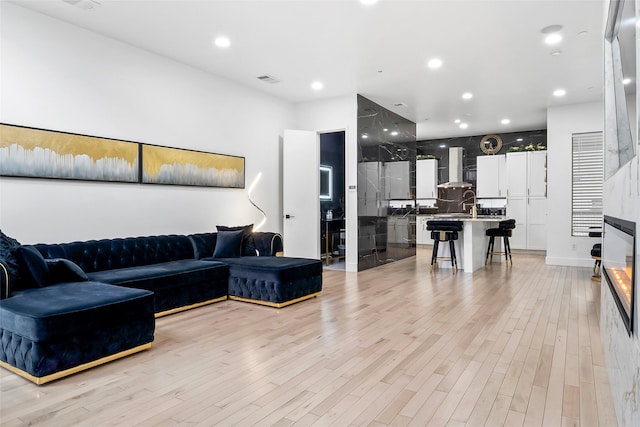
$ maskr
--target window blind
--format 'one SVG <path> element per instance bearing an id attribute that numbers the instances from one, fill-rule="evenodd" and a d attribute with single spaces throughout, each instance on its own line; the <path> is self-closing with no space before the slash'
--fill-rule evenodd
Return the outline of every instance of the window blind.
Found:
<path id="1" fill-rule="evenodd" d="M 598 132 L 572 134 L 572 236 L 587 236 L 591 228 L 601 228 L 603 217 L 602 210 L 603 204 L 602 200 L 603 186 L 603 132 Z"/>

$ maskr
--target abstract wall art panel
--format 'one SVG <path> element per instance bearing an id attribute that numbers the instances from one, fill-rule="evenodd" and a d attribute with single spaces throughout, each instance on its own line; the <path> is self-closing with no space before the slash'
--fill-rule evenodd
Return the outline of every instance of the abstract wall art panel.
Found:
<path id="1" fill-rule="evenodd" d="M 245 188 L 245 158 L 241 157 L 217 154 L 142 144 L 142 183 L 219 187 L 236 188 Z"/>
<path id="2" fill-rule="evenodd" d="M 87 180 L 119 182 L 139 182 L 139 156 L 137 143 L 17 126 L 4 124 L 0 124 L 0 175 L 6 176 Z"/>

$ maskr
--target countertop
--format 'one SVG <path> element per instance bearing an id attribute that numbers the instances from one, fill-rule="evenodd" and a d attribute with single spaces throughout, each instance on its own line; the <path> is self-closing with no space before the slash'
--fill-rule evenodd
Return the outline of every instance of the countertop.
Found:
<path id="1" fill-rule="evenodd" d="M 477 215 L 476 219 L 469 214 L 462 214 L 448 213 L 446 214 L 436 214 L 418 215 L 416 216 L 427 218 L 431 220 L 456 220 L 468 222 L 498 222 L 508 219 L 510 218 L 506 216 L 486 215 Z"/>

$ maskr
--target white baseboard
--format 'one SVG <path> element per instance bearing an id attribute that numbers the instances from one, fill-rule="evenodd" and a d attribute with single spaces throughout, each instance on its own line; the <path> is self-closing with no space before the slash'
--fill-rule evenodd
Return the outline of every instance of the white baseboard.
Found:
<path id="1" fill-rule="evenodd" d="M 594 265 L 594 260 L 590 258 L 573 258 L 555 257 L 551 257 L 547 256 L 544 262 L 548 265 L 568 266 L 579 267 L 588 267 L 592 268 Z"/>

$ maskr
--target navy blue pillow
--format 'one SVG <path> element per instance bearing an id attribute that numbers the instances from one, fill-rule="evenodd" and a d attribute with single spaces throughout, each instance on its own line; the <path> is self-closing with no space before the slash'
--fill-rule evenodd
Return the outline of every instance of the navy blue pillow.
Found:
<path id="1" fill-rule="evenodd" d="M 9 297 L 10 291 L 19 289 L 21 280 L 20 264 L 15 255 L 15 251 L 21 245 L 18 241 L 6 235 L 0 230 L 0 263 L 2 264 L 0 267 L 0 275 L 3 285 L 0 290 L 0 300 Z"/>
<path id="2" fill-rule="evenodd" d="M 31 246 L 22 246 L 16 249 L 16 254 L 21 263 L 25 277 L 29 275 L 33 283 L 40 287 L 44 287 L 49 284 L 48 275 L 49 273 L 47 264 L 44 258 L 36 248 Z"/>
<path id="3" fill-rule="evenodd" d="M 50 284 L 65 282 L 71 282 L 88 281 L 89 279 L 85 272 L 76 264 L 67 259 L 61 258 L 55 258 L 53 259 L 45 259 L 49 271 L 48 280 Z"/>
<path id="4" fill-rule="evenodd" d="M 243 230 L 243 238 L 241 252 L 242 256 L 257 256 L 257 248 L 254 241 L 253 234 L 253 224 L 242 226 L 225 226 L 217 225 L 217 231 L 234 231 Z"/>
<path id="5" fill-rule="evenodd" d="M 242 230 L 238 230 L 236 231 L 219 231 L 217 234 L 216 244 L 213 255 L 214 258 L 235 258 L 241 256 L 243 235 L 244 231 Z"/>

